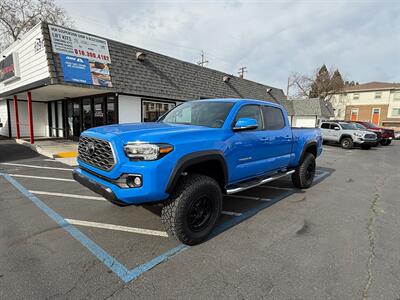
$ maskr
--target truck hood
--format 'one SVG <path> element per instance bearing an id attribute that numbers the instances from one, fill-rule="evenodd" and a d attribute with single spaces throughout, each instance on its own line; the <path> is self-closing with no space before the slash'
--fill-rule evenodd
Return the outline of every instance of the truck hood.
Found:
<path id="1" fill-rule="evenodd" d="M 148 122 L 144 123 L 140 123 L 118 124 L 98 127 L 87 130 L 83 134 L 92 132 L 104 135 L 109 137 L 112 136 L 118 136 L 124 143 L 137 141 L 156 142 L 168 142 L 170 137 L 180 136 L 181 134 L 190 135 L 208 132 L 215 132 L 216 128 L 211 128 L 202 126 L 156 122 Z"/>

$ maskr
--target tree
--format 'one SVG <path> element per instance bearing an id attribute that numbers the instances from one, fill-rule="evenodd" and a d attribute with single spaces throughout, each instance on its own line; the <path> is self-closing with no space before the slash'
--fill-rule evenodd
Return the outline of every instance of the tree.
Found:
<path id="1" fill-rule="evenodd" d="M 341 92 L 345 88 L 345 83 L 338 69 L 334 71 L 329 71 L 325 64 L 324 64 L 311 75 L 302 75 L 298 73 L 292 73 L 288 80 L 288 93 L 290 87 L 294 87 L 294 91 L 293 95 L 288 98 L 315 98 L 317 97 L 329 101 L 333 95 Z"/>
<path id="2" fill-rule="evenodd" d="M 15 41 L 41 21 L 45 21 L 54 24 L 68 26 L 72 26 L 72 21 L 66 14 L 65 10 L 57 5 L 54 0 L 0 0 L 0 50 L 5 48 L 10 44 Z"/>

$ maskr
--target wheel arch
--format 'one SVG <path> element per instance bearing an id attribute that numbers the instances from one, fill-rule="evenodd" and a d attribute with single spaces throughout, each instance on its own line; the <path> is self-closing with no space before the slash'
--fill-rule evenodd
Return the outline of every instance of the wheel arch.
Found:
<path id="1" fill-rule="evenodd" d="M 174 168 L 171 174 L 166 188 L 166 192 L 170 194 L 176 186 L 180 178 L 185 172 L 189 171 L 201 174 L 207 175 L 213 178 L 218 182 L 222 189 L 224 188 L 228 181 L 228 170 L 226 162 L 222 152 L 218 151 L 200 151 L 188 154 L 179 159 Z"/>
<path id="2" fill-rule="evenodd" d="M 300 163 L 304 160 L 305 156 L 307 153 L 311 153 L 316 158 L 317 158 L 318 152 L 318 146 L 316 141 L 308 141 L 304 146 L 300 157 L 299 162 Z"/>

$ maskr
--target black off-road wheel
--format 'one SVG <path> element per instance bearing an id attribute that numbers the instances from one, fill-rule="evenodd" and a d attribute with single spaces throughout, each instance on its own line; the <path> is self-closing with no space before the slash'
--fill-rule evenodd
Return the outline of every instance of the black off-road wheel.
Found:
<path id="1" fill-rule="evenodd" d="M 353 146 L 353 140 L 349 137 L 344 137 L 341 141 L 341 145 L 343 149 L 351 149 Z"/>
<path id="2" fill-rule="evenodd" d="M 222 208 L 222 193 L 220 187 L 216 181 L 208 176 L 195 174 L 189 174 L 181 179 L 171 196 L 163 208 L 161 217 L 162 223 L 166 226 L 168 233 L 176 238 L 183 243 L 189 245 L 194 245 L 202 242 L 209 236 L 213 229 L 221 214 Z"/>
<path id="3" fill-rule="evenodd" d="M 316 164 L 314 155 L 310 153 L 307 153 L 304 158 L 300 165 L 296 168 L 295 173 L 292 174 L 292 181 L 294 186 L 301 189 L 305 188 L 309 188 L 312 184 L 314 179 L 316 168 Z"/>

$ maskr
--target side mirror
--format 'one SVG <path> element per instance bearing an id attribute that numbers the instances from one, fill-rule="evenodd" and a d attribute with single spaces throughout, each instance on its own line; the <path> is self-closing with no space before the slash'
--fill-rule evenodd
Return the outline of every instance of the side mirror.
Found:
<path id="1" fill-rule="evenodd" d="M 233 128 L 234 131 L 237 131 L 250 130 L 258 128 L 258 125 L 256 120 L 251 118 L 240 118 L 235 124 L 235 125 Z"/>
<path id="2" fill-rule="evenodd" d="M 334 130 L 339 131 L 341 129 L 338 127 L 334 127 Z"/>

